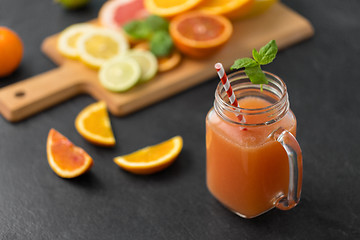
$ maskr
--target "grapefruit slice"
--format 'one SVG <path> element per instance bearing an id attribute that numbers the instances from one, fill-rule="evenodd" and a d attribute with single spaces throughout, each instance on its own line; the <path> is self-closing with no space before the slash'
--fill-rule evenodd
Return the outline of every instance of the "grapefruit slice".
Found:
<path id="1" fill-rule="evenodd" d="M 177 48 L 186 55 L 196 58 L 203 58 L 215 53 L 218 50 L 230 39 L 233 31 L 232 23 L 227 18 L 220 15 L 215 15 L 197 11 L 190 12 L 179 15 L 172 19 L 170 23 L 170 34 Z"/>
<path id="2" fill-rule="evenodd" d="M 145 18 L 148 14 L 147 10 L 144 7 L 143 0 L 111 0 L 113 1 L 108 1 L 104 3 L 99 12 L 99 16 L 98 16 L 100 24 L 105 27 L 118 30 L 127 22 L 131 20 Z"/>
<path id="3" fill-rule="evenodd" d="M 71 141 L 54 129 L 50 129 L 47 140 L 47 154 L 48 162 L 52 170 L 59 176 L 63 178 L 73 178 L 81 175 L 90 169 L 93 164 L 92 158 L 81 148 L 74 145 Z"/>

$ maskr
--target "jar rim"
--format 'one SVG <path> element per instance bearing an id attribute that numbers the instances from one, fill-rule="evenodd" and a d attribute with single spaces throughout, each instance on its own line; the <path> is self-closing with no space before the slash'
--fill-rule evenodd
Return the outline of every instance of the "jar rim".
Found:
<path id="1" fill-rule="evenodd" d="M 237 93 L 244 94 L 243 97 L 252 96 L 259 96 L 267 98 L 271 98 L 270 104 L 268 106 L 259 108 L 245 108 L 240 106 L 238 107 L 233 106 L 229 101 L 226 91 L 221 82 L 217 86 L 215 93 L 214 109 L 217 114 L 227 121 L 245 126 L 255 126 L 268 125 L 278 121 L 283 118 L 289 109 L 288 95 L 286 85 L 282 79 L 276 75 L 266 71 L 263 71 L 269 82 L 268 84 L 264 84 L 261 89 L 260 84 L 253 84 L 243 69 L 230 74 L 228 75 L 229 82 L 235 94 L 235 97 L 239 100 L 239 96 L 236 97 Z M 246 116 L 253 116 L 256 115 L 263 116 L 266 118 L 260 118 L 259 122 L 247 122 L 245 118 Z M 239 121 L 230 118 L 226 112 L 230 112 L 238 116 L 240 115 L 245 117 L 239 118 Z"/>
<path id="2" fill-rule="evenodd" d="M 287 88 L 285 82 L 278 76 L 274 74 L 267 71 L 263 71 L 264 75 L 266 76 L 270 76 L 274 79 L 278 80 L 283 90 L 281 97 L 278 99 L 273 103 L 272 103 L 268 106 L 260 108 L 244 108 L 240 106 L 236 107 L 225 101 L 222 97 L 221 97 L 216 98 L 222 102 L 220 103 L 224 105 L 228 108 L 231 108 L 238 112 L 241 111 L 249 111 L 247 112 L 256 111 L 260 111 L 262 112 L 272 108 L 277 105 L 284 101 L 285 98 L 287 98 Z M 248 76 L 246 75 L 244 70 L 239 70 L 228 75 L 228 79 L 231 86 L 231 82 L 235 80 L 234 76 L 239 74 L 243 74 L 245 77 L 243 78 L 248 78 Z M 223 85 L 221 81 L 220 81 L 217 86 L 215 95 L 221 96 L 220 95 L 220 94 L 223 89 Z"/>

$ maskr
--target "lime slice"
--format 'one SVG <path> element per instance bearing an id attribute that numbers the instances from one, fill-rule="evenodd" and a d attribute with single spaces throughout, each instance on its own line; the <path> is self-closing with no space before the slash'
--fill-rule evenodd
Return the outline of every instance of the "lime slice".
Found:
<path id="1" fill-rule="evenodd" d="M 141 73 L 140 82 L 146 82 L 153 78 L 156 74 L 158 69 L 158 64 L 157 59 L 154 54 L 149 51 L 137 49 L 135 50 L 128 51 L 126 55 L 132 58 L 137 61 L 140 66 L 141 69 Z"/>
<path id="2" fill-rule="evenodd" d="M 137 61 L 129 57 L 124 56 L 120 56 L 109 60 L 104 63 L 101 67 L 99 73 L 99 79 L 101 84 L 107 89 L 114 92 L 121 92 L 126 91 L 133 87 L 139 80 L 141 76 L 141 68 Z"/>
<path id="3" fill-rule="evenodd" d="M 60 53 L 65 56 L 71 58 L 77 58 L 78 56 L 77 41 L 81 35 L 85 33 L 90 31 L 96 27 L 91 24 L 85 23 L 81 23 L 79 24 L 74 24 L 68 27 L 61 32 L 58 38 L 57 43 L 57 48 Z"/>
<path id="4" fill-rule="evenodd" d="M 80 59 L 86 64 L 95 68 L 99 68 L 106 61 L 112 58 L 125 54 L 129 47 L 129 45 L 126 39 L 123 34 L 119 31 L 109 29 L 101 28 L 96 28 L 80 36 L 77 42 L 77 48 L 79 52 Z"/>

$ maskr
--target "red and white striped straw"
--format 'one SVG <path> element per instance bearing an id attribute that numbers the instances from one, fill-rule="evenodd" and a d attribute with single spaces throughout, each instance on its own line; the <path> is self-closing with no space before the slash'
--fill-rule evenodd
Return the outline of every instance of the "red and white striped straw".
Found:
<path id="1" fill-rule="evenodd" d="M 231 105 L 235 107 L 239 107 L 239 105 L 234 93 L 231 86 L 225 71 L 221 63 L 216 63 L 215 66 L 215 70 L 216 68 L 219 78 L 220 78 L 224 88 L 230 100 Z M 241 121 L 243 117 L 242 116 L 241 114 L 237 113 L 235 113 L 239 120 Z"/>

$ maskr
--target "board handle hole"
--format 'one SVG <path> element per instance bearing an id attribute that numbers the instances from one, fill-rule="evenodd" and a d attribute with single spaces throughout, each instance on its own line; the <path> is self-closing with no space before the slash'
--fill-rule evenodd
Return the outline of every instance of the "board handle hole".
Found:
<path id="1" fill-rule="evenodd" d="M 18 90 L 15 94 L 15 97 L 20 98 L 25 96 L 25 92 L 21 90 L 19 92 Z"/>

